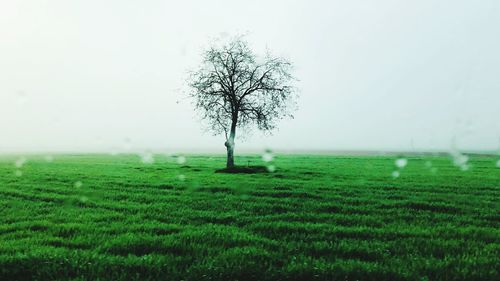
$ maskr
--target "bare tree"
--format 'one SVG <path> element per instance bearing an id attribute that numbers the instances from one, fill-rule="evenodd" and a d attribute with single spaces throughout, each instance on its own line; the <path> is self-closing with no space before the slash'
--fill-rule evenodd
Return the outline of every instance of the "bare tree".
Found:
<path id="1" fill-rule="evenodd" d="M 191 73 L 188 82 L 191 89 L 190 96 L 194 99 L 196 109 L 200 111 L 202 118 L 208 123 L 208 127 L 215 135 L 223 133 L 226 138 L 225 145 L 227 149 L 227 168 L 234 168 L 234 151 L 236 132 L 236 128 L 250 128 L 252 124 L 262 131 L 270 131 L 275 128 L 277 121 L 285 117 L 294 117 L 290 114 L 294 104 L 295 91 L 292 83 L 294 79 L 290 73 L 293 65 L 285 59 L 272 56 L 269 52 L 261 58 L 257 57 L 241 37 L 237 37 L 220 46 L 212 45 L 204 54 L 202 65 L 198 70 Z"/>

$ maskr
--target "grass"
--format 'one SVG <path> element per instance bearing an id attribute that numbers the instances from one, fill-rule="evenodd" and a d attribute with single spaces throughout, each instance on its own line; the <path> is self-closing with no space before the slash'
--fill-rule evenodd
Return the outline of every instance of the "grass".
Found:
<path id="1" fill-rule="evenodd" d="M 135 155 L 59 155 L 49 163 L 41 156 L 31 156 L 21 168 L 15 168 L 16 156 L 4 156 L 0 161 L 0 280 L 482 280 L 499 280 L 500 232 L 500 168 L 496 168 L 496 157 L 471 156 L 469 171 L 462 171 L 453 165 L 451 159 L 441 156 L 409 157 L 406 168 L 395 168 L 395 157 L 347 157 L 278 155 L 272 163 L 277 169 L 274 173 L 244 174 L 214 173 L 225 165 L 223 156 L 188 156 L 186 164 L 180 165 L 173 158 L 157 155 L 153 164 L 143 164 Z M 237 163 L 264 165 L 258 156 L 237 157 Z M 398 169 L 401 175 L 395 179 L 390 174 Z"/>

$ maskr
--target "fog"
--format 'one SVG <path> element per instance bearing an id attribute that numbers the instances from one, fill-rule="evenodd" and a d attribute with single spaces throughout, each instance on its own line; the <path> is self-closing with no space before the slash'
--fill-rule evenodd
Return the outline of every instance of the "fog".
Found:
<path id="1" fill-rule="evenodd" d="M 495 0 L 473 1 L 441 0 L 413 1 L 96 1 L 0 1 L 0 152 L 25 151 L 91 151 L 134 150 L 225 151 L 223 136 L 214 136 L 205 131 L 186 93 L 186 72 L 200 64 L 202 51 L 215 39 L 243 33 L 258 54 L 267 49 L 294 62 L 300 97 L 294 119 L 284 120 L 272 136 L 257 131 L 237 135 L 236 150 L 349 150 L 446 151 L 454 147 L 462 150 L 495 151 L 500 147 L 500 135 L 500 2 Z"/>

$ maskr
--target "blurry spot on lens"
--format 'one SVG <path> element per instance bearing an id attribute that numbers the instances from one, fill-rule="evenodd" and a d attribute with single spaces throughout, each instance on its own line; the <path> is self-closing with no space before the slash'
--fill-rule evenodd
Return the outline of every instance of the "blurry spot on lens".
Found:
<path id="1" fill-rule="evenodd" d="M 184 156 L 178 156 L 177 158 L 177 162 L 180 166 L 181 165 L 186 163 L 186 157 Z"/>
<path id="2" fill-rule="evenodd" d="M 276 168 L 274 165 L 268 165 L 267 168 L 268 172 L 275 172 Z"/>
<path id="3" fill-rule="evenodd" d="M 140 155 L 141 159 L 141 162 L 144 164 L 153 164 L 154 162 L 154 157 L 152 153 L 150 152 L 145 152 Z"/>
<path id="4" fill-rule="evenodd" d="M 266 149 L 262 156 L 262 160 L 265 162 L 269 162 L 273 161 L 273 157 L 274 158 L 271 150 L 270 149 Z"/>
<path id="5" fill-rule="evenodd" d="M 28 98 L 25 92 L 23 91 L 18 91 L 17 94 L 17 100 L 20 105 L 23 105 L 27 103 L 28 99 Z"/>
<path id="6" fill-rule="evenodd" d="M 395 161 L 395 165 L 399 168 L 403 168 L 406 167 L 406 166 L 408 162 L 408 160 L 404 158 L 400 158 Z"/>
<path id="7" fill-rule="evenodd" d="M 129 150 L 130 150 L 132 146 L 132 142 L 130 138 L 127 137 L 123 139 L 123 149 L 128 151 Z"/>
<path id="8" fill-rule="evenodd" d="M 20 157 L 20 158 L 16 160 L 14 164 L 15 164 L 15 167 L 20 168 L 25 164 L 26 160 L 26 158 L 24 157 Z"/>

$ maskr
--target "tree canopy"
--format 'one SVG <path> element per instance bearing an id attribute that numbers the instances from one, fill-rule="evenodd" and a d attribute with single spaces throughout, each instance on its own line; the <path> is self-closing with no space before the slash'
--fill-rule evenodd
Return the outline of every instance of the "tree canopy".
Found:
<path id="1" fill-rule="evenodd" d="M 250 128 L 254 126 L 263 131 L 270 131 L 275 129 L 278 120 L 288 117 L 293 118 L 292 112 L 295 104 L 295 88 L 292 83 L 296 79 L 291 75 L 292 65 L 287 59 L 271 55 L 269 51 L 262 57 L 257 57 L 249 47 L 248 43 L 238 36 L 227 43 L 220 46 L 212 45 L 204 54 L 201 66 L 198 70 L 192 72 L 188 80 L 189 85 L 192 90 L 190 95 L 194 100 L 195 106 L 214 134 L 224 133 L 226 140 L 225 144 L 228 149 L 228 167 L 234 166 L 232 155 L 236 133 L 236 128 Z"/>

